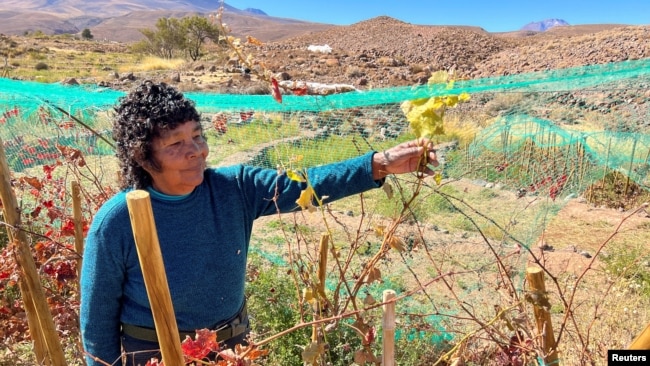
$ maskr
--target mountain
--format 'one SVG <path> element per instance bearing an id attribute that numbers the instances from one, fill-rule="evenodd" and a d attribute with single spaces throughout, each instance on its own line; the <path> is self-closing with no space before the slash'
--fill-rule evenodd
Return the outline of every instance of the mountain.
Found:
<path id="1" fill-rule="evenodd" d="M 220 2 L 212 0 L 140 0 L 136 1 L 126 0 L 60 0 L 56 1 L 48 0 L 3 0 L 0 6 L 0 11 L 13 11 L 26 13 L 41 12 L 53 14 L 63 19 L 81 16 L 92 16 L 102 18 L 108 18 L 118 16 L 122 16 L 134 11 L 180 11 L 213 12 L 217 10 Z M 242 11 L 228 5 L 224 5 L 225 10 L 230 11 Z"/>
<path id="2" fill-rule="evenodd" d="M 79 33 L 86 28 L 90 29 L 96 40 L 102 41 L 133 42 L 143 38 L 140 30 L 146 28 L 154 28 L 157 20 L 162 17 L 176 17 L 215 14 L 221 2 L 213 0 L 59 0 L 1 0 L 0 5 L 0 34 L 19 35 L 31 32 L 40 31 L 46 34 Z M 232 29 L 232 35 L 239 37 L 249 35 L 266 42 L 279 40 L 299 34 L 324 30 L 334 25 L 308 22 L 292 19 L 268 16 L 265 12 L 259 9 L 247 9 L 243 10 L 224 4 L 223 21 Z"/>
<path id="3" fill-rule="evenodd" d="M 243 10 L 246 12 L 248 12 L 252 14 L 261 15 L 267 16 L 268 14 L 263 11 L 259 9 L 251 8 L 247 8 Z"/>
<path id="4" fill-rule="evenodd" d="M 33 0 L 0 0 L 0 34 L 17 35 L 39 31 L 48 34 L 78 34 L 84 29 L 89 28 L 96 41 L 129 43 L 140 40 L 144 37 L 140 30 L 155 28 L 156 21 L 163 17 L 178 17 L 215 14 L 221 2 L 216 0 Z M 236 37 L 252 36 L 264 42 L 283 41 L 297 36 L 315 34 L 328 29 L 339 27 L 331 24 L 316 23 L 280 17 L 268 16 L 263 10 L 254 8 L 240 9 L 224 4 L 223 22 L 229 25 L 232 35 Z M 551 29 L 553 33 L 563 29 L 579 34 L 584 33 L 580 26 L 558 27 L 558 25 L 569 25 L 562 19 L 550 19 L 529 24 L 515 34 L 525 37 Z M 504 32 L 508 35 L 514 32 Z M 601 25 L 592 25 L 597 28 Z"/>
<path id="5" fill-rule="evenodd" d="M 549 29 L 559 26 L 569 26 L 569 23 L 561 19 L 548 19 L 540 21 L 528 23 L 520 29 L 523 31 L 528 31 L 543 32 Z"/>

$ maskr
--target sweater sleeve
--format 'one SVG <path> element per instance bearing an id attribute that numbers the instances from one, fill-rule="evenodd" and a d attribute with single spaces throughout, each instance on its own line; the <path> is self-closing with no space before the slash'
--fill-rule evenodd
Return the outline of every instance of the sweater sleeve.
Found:
<path id="1" fill-rule="evenodd" d="M 240 167 L 241 170 L 235 173 L 240 181 L 239 189 L 243 192 L 248 207 L 254 207 L 254 215 L 252 219 L 266 215 L 275 214 L 279 211 L 284 213 L 301 210 L 296 202 L 300 196 L 302 191 L 307 188 L 307 183 L 294 181 L 285 174 L 278 174 L 276 170 L 253 167 Z M 372 157 L 375 152 L 370 152 L 363 155 L 338 162 L 309 168 L 306 171 L 307 179 L 318 197 L 327 197 L 324 202 L 330 202 L 375 188 L 380 187 L 383 181 L 374 181 L 372 173 Z"/>
<path id="2" fill-rule="evenodd" d="M 122 250 L 120 244 L 120 234 L 108 232 L 108 228 L 115 227 L 111 216 L 99 211 L 94 219 L 86 239 L 80 280 L 82 299 L 80 309 L 80 323 L 82 340 L 86 355 L 87 366 L 99 366 L 104 364 L 94 361 L 95 357 L 111 365 L 121 365 L 120 316 L 122 293 L 125 269 L 124 262 L 119 260 Z"/>

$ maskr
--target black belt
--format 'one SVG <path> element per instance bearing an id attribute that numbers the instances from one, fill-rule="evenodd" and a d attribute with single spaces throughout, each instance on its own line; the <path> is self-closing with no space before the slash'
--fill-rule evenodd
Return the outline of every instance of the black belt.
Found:
<path id="1" fill-rule="evenodd" d="M 237 336 L 243 333 L 248 329 L 247 312 L 246 304 L 244 303 L 243 307 L 237 315 L 223 325 L 216 328 L 217 341 L 221 342 Z M 122 324 L 122 329 L 123 333 L 134 338 L 157 343 L 158 339 L 156 331 L 154 328 L 142 327 L 130 324 Z M 196 333 L 193 331 L 179 331 L 179 340 L 182 341 L 188 336 L 194 341 Z"/>

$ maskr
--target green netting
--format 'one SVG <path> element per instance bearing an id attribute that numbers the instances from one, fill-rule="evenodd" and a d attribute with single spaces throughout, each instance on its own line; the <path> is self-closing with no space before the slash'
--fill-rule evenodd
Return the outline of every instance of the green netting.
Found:
<path id="1" fill-rule="evenodd" d="M 407 100 L 467 92 L 471 94 L 490 92 L 541 91 L 552 91 L 585 89 L 619 81 L 632 79 L 650 75 L 650 60 L 643 59 L 624 62 L 596 65 L 507 76 L 460 81 L 456 81 L 453 87 L 440 86 L 432 87 L 427 85 L 412 87 L 387 88 L 325 96 L 285 96 L 281 105 L 266 95 L 230 95 L 203 93 L 186 93 L 204 112 L 236 111 L 253 109 L 257 111 L 307 111 L 320 112 L 330 110 L 345 109 L 397 103 Z M 114 104 L 117 98 L 125 93 L 100 87 L 72 86 L 15 81 L 7 79 L 0 79 L 0 105 L 16 106 L 22 110 L 34 110 L 41 106 L 44 101 L 63 107 L 73 114 L 82 111 L 103 110 Z"/>
<path id="2" fill-rule="evenodd" d="M 477 100 L 483 95 L 527 93 L 539 102 L 526 106 L 511 106 L 511 110 L 537 118 L 531 111 L 546 102 L 547 98 L 559 92 L 577 90 L 591 92 L 614 90 L 623 82 L 627 88 L 636 84 L 647 87 L 650 73 L 650 60 L 644 59 L 625 62 L 473 80 L 458 80 L 451 86 L 420 86 L 378 89 L 323 96 L 301 96 L 285 95 L 281 104 L 266 95 L 227 95 L 204 93 L 186 93 L 206 116 L 207 124 L 211 113 L 227 113 L 227 122 L 235 126 L 241 123 L 240 113 L 253 111 L 262 116 L 257 121 L 284 123 L 298 123 L 301 130 L 318 131 L 317 136 L 348 136 L 353 133 L 360 133 L 366 137 L 393 138 L 409 130 L 399 106 L 400 102 L 407 100 L 467 92 Z M 5 79 L 0 79 L 0 111 L 5 115 L 0 121 L 2 128 L 0 135 L 13 157 L 12 168 L 20 171 L 35 164 L 47 163 L 52 153 L 52 139 L 61 139 L 64 144 L 72 143 L 83 151 L 98 154 L 111 154 L 110 142 L 106 142 L 71 121 L 70 115 L 87 124 L 104 139 L 109 140 L 111 107 L 126 93 L 96 86 L 70 86 L 58 84 L 43 84 Z M 594 142 L 589 145 L 587 153 L 599 152 L 598 162 L 618 171 L 626 165 L 643 163 L 643 155 L 647 145 L 642 137 L 634 148 L 634 158 L 624 157 L 611 149 L 624 148 L 627 137 L 619 135 L 597 137 L 591 133 L 587 139 Z M 511 136 L 520 133 L 527 134 L 525 126 L 513 127 L 514 121 L 525 117 L 510 117 L 504 126 Z M 566 139 L 579 138 L 576 133 L 551 132 L 557 141 L 547 143 L 566 144 Z M 338 158 L 358 154 L 359 146 L 339 151 Z M 304 134 L 298 130 L 284 136 L 288 138 Z M 527 126 L 539 129 L 546 124 L 535 118 L 537 127 Z M 484 134 L 500 134 L 498 126 Z M 275 140 L 281 137 L 276 133 L 271 137 Z M 639 176 L 634 179 L 642 183 L 643 177 Z M 524 141 L 523 136 L 513 138 Z M 641 119 L 647 116 L 632 116 Z"/>
<path id="3" fill-rule="evenodd" d="M 501 118 L 492 125 L 481 131 L 470 147 L 469 153 L 473 159 L 479 160 L 489 154 L 502 154 L 501 159 L 505 162 L 531 167 L 535 164 L 542 164 L 546 166 L 541 171 L 548 173 L 550 169 L 557 174 L 579 174 L 581 185 L 575 189 L 581 190 L 601 178 L 605 171 L 617 171 L 633 180 L 646 189 L 650 188 L 650 182 L 648 178 L 650 150 L 650 135 L 641 133 L 604 131 L 586 132 L 564 129 L 551 121 L 524 115 L 509 115 Z M 533 150 L 533 145 L 537 154 L 543 154 L 551 159 L 539 163 L 533 153 L 525 154 L 526 150 Z M 587 170 L 580 167 L 588 164 L 592 167 Z"/>

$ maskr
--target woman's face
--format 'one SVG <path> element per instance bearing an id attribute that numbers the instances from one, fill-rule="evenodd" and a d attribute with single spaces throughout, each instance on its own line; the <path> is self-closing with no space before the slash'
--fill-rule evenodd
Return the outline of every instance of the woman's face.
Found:
<path id="1" fill-rule="evenodd" d="M 162 193 L 169 195 L 184 195 L 192 192 L 194 188 L 202 183 L 206 166 L 206 160 L 208 153 L 207 142 L 203 136 L 200 123 L 196 121 L 188 121 L 171 130 L 162 131 L 161 136 L 154 138 L 152 143 L 153 153 L 153 158 L 158 164 L 160 168 L 158 171 L 145 168 L 152 177 L 153 183 L 153 188 Z"/>

